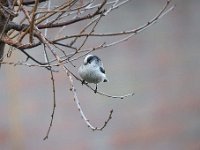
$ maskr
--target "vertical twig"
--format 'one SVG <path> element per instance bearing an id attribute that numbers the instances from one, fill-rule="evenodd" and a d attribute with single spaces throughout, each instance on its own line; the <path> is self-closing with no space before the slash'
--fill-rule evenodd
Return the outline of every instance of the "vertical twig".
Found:
<path id="1" fill-rule="evenodd" d="M 54 76 L 53 74 L 52 67 L 50 67 L 50 72 L 52 84 L 53 100 L 53 107 L 52 111 L 51 118 L 48 130 L 47 131 L 46 136 L 42 139 L 44 140 L 48 139 L 49 134 L 53 123 L 54 114 L 55 114 L 56 103 L 55 84 Z M 45 45 L 44 46 L 44 54 L 45 62 L 46 62 L 50 65 L 49 59 L 47 53 L 47 51 Z M 48 3 L 48 11 L 50 8 L 51 4 L 51 0 L 49 0 Z M 48 29 L 45 29 L 45 36 L 46 38 L 47 34 Z M 48 22 L 48 19 L 45 21 Z"/>
<path id="2" fill-rule="evenodd" d="M 55 84 L 54 75 L 53 74 L 52 67 L 50 67 L 50 72 L 52 84 L 53 99 L 53 107 L 52 111 L 51 118 L 48 130 L 45 137 L 42 139 L 44 140 L 48 139 L 49 134 L 52 126 L 55 112 L 56 104 L 56 97 Z M 46 48 L 45 46 L 44 49 L 46 56 L 47 61 L 49 64 L 50 66 L 48 55 L 47 57 Z"/>

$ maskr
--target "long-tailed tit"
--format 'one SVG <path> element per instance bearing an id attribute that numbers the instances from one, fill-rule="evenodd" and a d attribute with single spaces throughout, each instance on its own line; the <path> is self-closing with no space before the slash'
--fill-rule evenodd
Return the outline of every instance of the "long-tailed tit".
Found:
<path id="1" fill-rule="evenodd" d="M 96 94 L 97 90 L 97 84 L 101 82 L 108 82 L 108 80 L 105 73 L 105 68 L 104 70 L 103 64 L 100 58 L 94 55 L 93 55 L 90 54 L 86 56 L 82 65 L 79 67 L 78 72 L 81 78 L 83 79 L 82 84 L 86 82 L 88 83 L 92 83 L 96 84 L 96 87 L 94 91 Z"/>

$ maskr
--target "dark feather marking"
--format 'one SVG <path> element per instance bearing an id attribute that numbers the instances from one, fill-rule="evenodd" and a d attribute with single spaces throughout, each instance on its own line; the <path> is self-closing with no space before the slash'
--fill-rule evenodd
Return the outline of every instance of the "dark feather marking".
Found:
<path id="1" fill-rule="evenodd" d="M 105 69 L 101 67 L 100 66 L 100 71 L 105 74 Z"/>
<path id="2" fill-rule="evenodd" d="M 91 56 L 87 58 L 87 63 L 90 63 L 94 60 L 101 61 L 99 57 L 95 56 Z"/>

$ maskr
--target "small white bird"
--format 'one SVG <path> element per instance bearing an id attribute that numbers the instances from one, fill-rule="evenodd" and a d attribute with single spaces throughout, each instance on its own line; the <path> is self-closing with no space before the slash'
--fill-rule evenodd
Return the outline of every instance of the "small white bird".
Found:
<path id="1" fill-rule="evenodd" d="M 94 91 L 96 94 L 97 90 L 97 84 L 101 82 L 108 82 L 108 80 L 105 73 L 105 68 L 104 70 L 103 64 L 100 58 L 97 56 L 89 54 L 89 55 L 86 56 L 82 65 L 79 67 L 78 72 L 81 78 L 83 79 L 82 84 L 86 83 L 85 82 L 89 83 L 93 83 L 96 84 L 96 87 Z"/>

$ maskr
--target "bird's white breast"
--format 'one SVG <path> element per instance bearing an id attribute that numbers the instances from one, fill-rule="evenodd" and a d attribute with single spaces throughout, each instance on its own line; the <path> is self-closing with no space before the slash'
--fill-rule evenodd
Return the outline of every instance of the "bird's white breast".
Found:
<path id="1" fill-rule="evenodd" d="M 104 73 L 103 75 L 102 71 L 101 73 L 99 67 L 94 66 L 94 64 L 89 64 L 87 65 L 81 65 L 78 71 L 78 72 L 82 79 L 89 83 L 94 83 L 96 84 L 103 81 L 106 77 Z"/>

